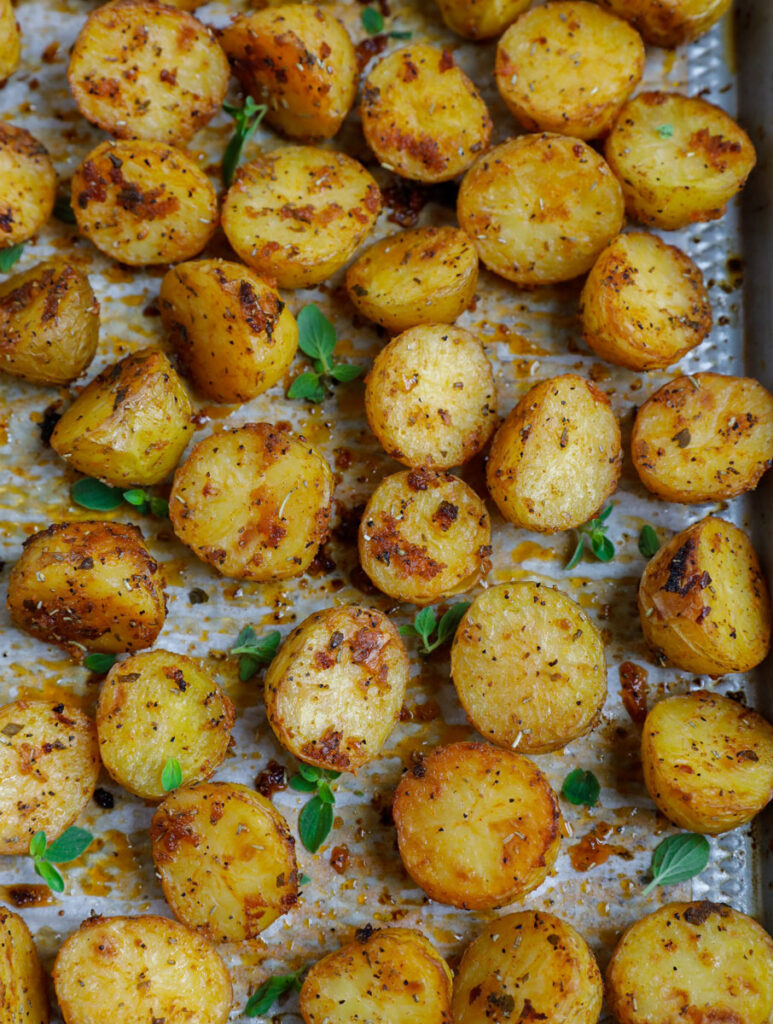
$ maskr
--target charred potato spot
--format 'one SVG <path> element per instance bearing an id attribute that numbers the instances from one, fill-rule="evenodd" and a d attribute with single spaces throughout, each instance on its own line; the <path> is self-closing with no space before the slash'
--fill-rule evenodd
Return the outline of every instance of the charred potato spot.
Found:
<path id="1" fill-rule="evenodd" d="M 21 42 L 19 29 L 11 0 L 0 0 L 0 87 L 2 87 L 10 76 L 18 68 L 21 52 Z"/>
<path id="2" fill-rule="evenodd" d="M 730 8 L 732 0 L 599 0 L 601 5 L 630 22 L 641 34 L 647 43 L 661 47 L 674 47 L 690 42 L 707 32 Z"/>
<path id="3" fill-rule="evenodd" d="M 51 216 L 56 194 L 56 177 L 52 162 L 45 147 L 26 130 L 6 122 L 0 122 L 0 249 L 12 247 L 29 239 L 39 231 Z"/>
<path id="4" fill-rule="evenodd" d="M 366 380 L 365 403 L 369 425 L 389 455 L 408 466 L 445 469 L 465 463 L 484 448 L 496 426 L 496 392 L 491 365 L 479 340 L 463 328 L 427 324 L 409 329 L 381 349 Z"/>
<path id="5" fill-rule="evenodd" d="M 529 6 L 530 0 L 435 0 L 447 26 L 460 35 L 473 39 L 486 39 L 500 35 L 515 18 Z"/>
<path id="6" fill-rule="evenodd" d="M 482 743 L 465 742 L 437 748 L 421 763 L 421 772 L 406 772 L 397 788 L 393 808 L 400 854 L 407 872 L 431 899 L 464 909 L 479 910 L 501 907 L 536 889 L 547 876 L 557 856 L 560 842 L 561 815 L 556 795 L 538 768 L 527 757 Z"/>
<path id="7" fill-rule="evenodd" d="M 129 356 L 104 370 L 82 391 L 60 418 L 51 436 L 51 448 L 85 476 L 97 477 L 115 486 L 156 484 L 164 480 L 177 464 L 187 444 L 192 428 L 191 420 L 192 408 L 188 394 L 166 355 L 156 349 L 146 349 Z"/>
<path id="8" fill-rule="evenodd" d="M 45 831 L 48 842 L 56 839 L 74 822 L 93 794 L 99 772 L 99 758 L 96 730 L 92 721 L 78 709 L 55 701 L 31 701 L 21 700 L 0 707 L 0 854 L 27 854 L 31 838 L 40 830 Z"/>
<path id="9" fill-rule="evenodd" d="M 298 878 L 293 839 L 286 821 L 268 800 L 244 786 L 228 783 L 203 783 L 173 791 L 157 809 L 151 825 L 152 851 L 166 898 L 177 918 L 214 942 L 251 940 L 295 905 L 298 897 Z"/>
<path id="10" fill-rule="evenodd" d="M 3 995 L 3 1024 L 49 1024 L 49 1007 L 46 989 L 46 978 L 41 966 L 36 949 L 28 928 L 22 918 L 4 907 L 0 907 L 0 991 Z"/>
<path id="11" fill-rule="evenodd" d="M 87 651 L 118 653 L 152 646 L 163 625 L 166 612 L 164 583 L 137 527 L 116 523 L 87 521 L 55 524 L 29 538 L 9 580 L 7 604 L 14 624 L 39 639 L 62 646 L 72 657 L 79 658 Z"/>

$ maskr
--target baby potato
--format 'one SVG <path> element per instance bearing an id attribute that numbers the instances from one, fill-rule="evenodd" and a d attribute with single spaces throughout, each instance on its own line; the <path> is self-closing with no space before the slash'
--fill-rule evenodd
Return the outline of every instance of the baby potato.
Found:
<path id="1" fill-rule="evenodd" d="M 505 915 L 488 924 L 465 950 L 454 983 L 453 1010 L 455 1024 L 488 1024 L 492 1020 L 564 1022 L 568 1024 L 597 1024 L 601 1010 L 603 987 L 600 972 L 594 956 L 584 939 L 570 924 L 551 914 L 529 910 Z M 508 1008 L 501 1019 L 496 1008 Z"/>
<path id="2" fill-rule="evenodd" d="M 382 592 L 400 601 L 423 605 L 471 589 L 490 570 L 491 530 L 489 517 L 484 503 L 466 483 L 451 474 L 422 468 L 396 473 L 384 478 L 368 500 L 359 528 L 359 557 L 365 573 Z"/>
<path id="3" fill-rule="evenodd" d="M 0 88 L 17 68 L 20 60 L 21 48 L 20 32 L 11 0 L 0 0 Z"/>
<path id="4" fill-rule="evenodd" d="M 395 334 L 419 324 L 438 323 L 453 323 L 473 301 L 478 278 L 478 257 L 474 245 L 464 232 L 452 226 L 418 228 L 399 232 L 373 244 L 347 269 L 346 286 L 350 298 L 360 313 Z"/>
<path id="5" fill-rule="evenodd" d="M 638 231 L 618 235 L 600 254 L 587 277 L 580 300 L 580 312 L 584 340 L 596 354 L 607 361 L 636 370 L 650 370 L 670 366 L 695 347 L 708 335 L 712 325 L 711 307 L 700 269 L 683 250 L 666 244 L 654 234 Z"/>
<path id="6" fill-rule="evenodd" d="M 625 219 L 622 188 L 603 159 L 595 151 L 579 140 L 546 133 L 539 135 L 525 135 L 502 143 L 478 159 L 466 174 L 459 190 L 457 210 L 460 225 L 474 241 L 481 259 L 490 270 L 519 285 L 550 284 L 572 279 L 588 271 L 605 245 L 621 230 Z"/>
<path id="7" fill-rule="evenodd" d="M 301 436 L 267 423 L 249 423 L 240 427 L 215 433 L 198 443 L 175 474 L 170 501 L 170 520 L 179 539 L 224 576 L 262 581 L 298 576 L 307 569 L 328 532 L 334 477 L 325 459 Z"/>
<path id="8" fill-rule="evenodd" d="M 531 0 L 435 0 L 446 25 L 458 34 L 473 39 L 487 39 L 500 35 L 515 18 L 529 6 Z"/>
<path id="9" fill-rule="evenodd" d="M 145 915 L 134 917 L 90 917 L 63 943 L 52 971 L 56 994 L 65 1024 L 101 1024 L 110 1019 L 120 1020 L 121 1024 L 149 1024 L 152 1020 L 169 1024 L 226 1024 L 232 1004 L 232 987 L 226 967 L 217 952 L 202 936 L 167 918 Z"/>
<path id="10" fill-rule="evenodd" d="M 773 396 L 756 380 L 711 373 L 699 373 L 676 378 L 662 387 L 643 404 L 637 413 L 632 436 L 632 454 L 635 467 L 644 485 L 664 500 L 691 503 L 725 500 L 754 489 L 764 473 L 773 463 Z"/>
<path id="11" fill-rule="evenodd" d="M 166 603 L 163 578 L 158 572 L 158 563 L 150 556 L 139 527 L 119 523 L 84 521 L 56 523 L 26 539 L 21 556 L 11 572 L 8 588 L 7 604 L 13 624 L 39 639 L 62 647 L 74 658 L 80 659 L 86 651 L 117 653 L 151 647 L 165 621 Z"/>
<path id="12" fill-rule="evenodd" d="M 74 380 L 89 366 L 97 350 L 99 331 L 99 306 L 87 276 L 76 266 L 63 259 L 55 259 L 40 264 L 25 272 L 14 275 L 0 284 L 0 370 L 38 384 L 62 386 Z"/>
<path id="13" fill-rule="evenodd" d="M 307 287 L 324 281 L 345 264 L 361 242 L 372 230 L 381 207 L 381 194 L 375 180 L 360 163 L 343 153 L 306 146 L 289 146 L 264 155 L 239 168 L 235 181 L 226 195 L 222 211 L 223 229 L 230 243 L 241 259 L 259 273 L 276 281 L 281 288 Z"/>
<path id="14" fill-rule="evenodd" d="M 93 794 L 99 773 L 99 759 L 96 729 L 93 722 L 77 708 L 55 701 L 19 700 L 0 707 L 0 854 L 27 854 L 31 838 L 42 829 L 49 843 L 60 836 L 76 819 Z"/>
<path id="15" fill-rule="evenodd" d="M 378 62 L 364 81 L 360 111 L 363 131 L 367 142 L 383 166 L 408 179 L 431 183 L 450 180 L 468 168 L 477 154 L 488 148 L 493 126 L 485 103 L 475 85 L 456 64 L 452 53 L 426 44 L 415 44 L 396 50 Z"/>
<path id="16" fill-rule="evenodd" d="M 150 829 L 153 856 L 167 901 L 178 919 L 215 942 L 238 942 L 252 939 L 295 905 L 298 897 L 298 877 L 293 838 L 283 817 L 266 798 L 243 785 L 220 782 L 186 786 L 171 792 L 155 812 Z"/>
<path id="17" fill-rule="evenodd" d="M 26 130 L 9 123 L 0 121 L 0 249 L 9 248 L 29 239 L 38 232 L 51 216 L 56 196 L 56 175 L 49 155 L 45 147 Z"/>
<path id="18" fill-rule="evenodd" d="M 40 964 L 36 948 L 23 918 L 0 905 L 0 990 L 3 994 L 3 1002 L 0 1006 L 0 1024 L 49 1024 L 50 1017 L 45 975 Z"/>
<path id="19" fill-rule="evenodd" d="M 764 660 L 770 647 L 771 631 L 771 608 L 768 590 L 757 556 L 747 535 L 736 526 L 717 517 L 708 516 L 672 537 L 648 563 L 639 586 L 638 603 L 643 633 L 648 644 L 661 656 L 677 667 L 698 675 L 718 676 L 730 672 L 746 672 Z"/>
<path id="20" fill-rule="evenodd" d="M 51 437 L 51 447 L 77 470 L 87 476 L 96 477 L 116 486 L 156 484 L 164 480 L 177 464 L 188 442 L 192 429 L 192 405 L 182 382 L 164 353 L 157 349 L 149 348 L 132 354 L 102 371 L 77 397 L 57 422 Z"/>
<path id="21" fill-rule="evenodd" d="M 161 781 L 163 769 L 169 758 L 174 757 L 180 764 L 184 781 L 188 784 L 208 778 L 225 758 L 234 721 L 234 709 L 230 700 L 197 660 L 177 653 L 157 649 L 138 654 L 113 666 L 100 691 L 96 720 L 102 762 L 112 777 L 127 790 L 146 800 L 162 800 L 166 794 Z"/>
<path id="22" fill-rule="evenodd" d="M 607 396 L 592 383 L 574 374 L 564 374 L 536 385 L 521 400 L 498 429 L 491 447 L 487 468 L 487 486 L 502 515 L 516 525 L 542 533 L 553 533 L 574 528 L 588 521 L 616 489 L 623 458 L 620 430 Z"/>
<path id="23" fill-rule="evenodd" d="M 330 139 L 337 133 L 354 102 L 358 78 L 357 58 L 352 42 L 341 22 L 329 9 L 305 3 L 288 3 L 238 16 L 220 35 L 221 43 L 242 86 L 259 103 L 267 106 L 266 121 L 289 137 L 304 140 Z"/>
<path id="24" fill-rule="evenodd" d="M 496 394 L 492 368 L 483 347 L 476 337 L 462 328 L 437 324 L 428 324 L 408 329 L 381 349 L 366 380 L 365 401 L 367 418 L 371 428 L 388 454 L 408 466 L 447 469 L 466 462 L 483 449 L 497 425 Z"/>
<path id="25" fill-rule="evenodd" d="M 534 582 L 503 583 L 478 594 L 456 631 L 451 654 L 451 673 L 459 698 L 472 725 L 489 741 L 509 749 L 517 746 L 523 753 L 543 753 L 556 750 L 591 730 L 598 720 L 607 694 L 604 643 L 596 627 L 578 605 L 560 591 Z"/>
<path id="26" fill-rule="evenodd" d="M 159 305 L 162 322 L 184 369 L 202 395 L 219 402 L 246 402 L 275 385 L 283 376 L 297 350 L 298 330 L 295 319 L 275 289 L 248 268 L 234 262 L 212 259 L 183 263 L 169 269 L 162 282 Z"/>
<path id="27" fill-rule="evenodd" d="M 618 112 L 641 79 L 645 61 L 645 49 L 641 37 L 628 23 L 583 0 L 556 0 L 523 13 L 499 40 L 496 56 L 496 82 L 498 90 L 513 115 L 529 131 L 556 132 L 586 140 L 607 134 Z"/>
<path id="28" fill-rule="evenodd" d="M 354 772 L 378 754 L 399 718 L 409 674 L 409 664 L 403 641 L 388 616 L 376 610 L 349 605 L 313 613 L 289 634 L 265 673 L 265 697 L 267 718 L 278 740 L 298 759 L 325 769 Z"/>
<path id="29" fill-rule="evenodd" d="M 356 932 L 355 940 L 323 958 L 312 966 L 305 979 L 300 994 L 300 1011 L 305 1024 L 349 1024 L 366 1021 L 370 1024 L 451 1024 L 451 998 L 452 974 L 447 964 L 429 940 L 417 930 L 405 928 L 374 929 L 367 926 Z"/>
<path id="30" fill-rule="evenodd" d="M 707 32 L 730 8 L 732 0 L 599 0 L 600 5 L 631 22 L 649 45 L 671 48 L 690 42 Z"/>
<path id="31" fill-rule="evenodd" d="M 210 181 L 189 155 L 181 150 L 160 143 L 145 141 L 107 142 L 96 147 L 77 168 L 72 180 L 72 205 L 80 232 L 107 256 L 132 266 L 177 262 L 191 258 L 202 250 L 216 229 L 218 218 L 217 199 Z"/>
<path id="32" fill-rule="evenodd" d="M 681 827 L 697 833 L 718 834 L 748 823 L 767 805 L 773 795 L 773 727 L 758 713 L 727 697 L 705 691 L 695 691 L 684 695 L 672 696 L 658 702 L 649 712 L 643 727 L 641 753 L 645 784 L 658 809 L 670 820 Z"/>
<path id="33" fill-rule="evenodd" d="M 605 156 L 622 187 L 627 215 L 645 224 L 673 231 L 691 224 L 722 217 L 728 203 L 742 188 L 756 161 L 755 147 L 742 128 L 724 111 L 700 98 L 673 93 L 651 91 L 639 94 L 624 106 L 606 142 Z"/>
<path id="34" fill-rule="evenodd" d="M 396 790 L 393 809 L 400 854 L 406 871 L 431 899 L 463 909 L 482 910 L 498 908 L 520 898 L 537 888 L 546 878 L 559 852 L 561 815 L 556 794 L 535 764 L 524 756 L 483 743 L 461 742 L 437 748 L 404 774 Z"/>
<path id="35" fill-rule="evenodd" d="M 731 1021 L 735 1024 L 767 1024 L 773 1011 L 773 940 L 755 920 L 726 905 L 701 901 L 669 903 L 631 925 L 619 941 L 606 973 L 606 997 L 609 1010 L 620 1024 L 673 1024 L 681 1018 L 699 1021 Z M 685 1018 L 686 1007 L 691 1017 Z"/>

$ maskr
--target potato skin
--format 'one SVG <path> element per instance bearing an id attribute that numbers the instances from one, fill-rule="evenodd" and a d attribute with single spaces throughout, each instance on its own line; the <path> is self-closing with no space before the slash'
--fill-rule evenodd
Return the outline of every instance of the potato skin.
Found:
<path id="1" fill-rule="evenodd" d="M 61 946 L 52 973 L 57 997 L 65 1024 L 102 1024 L 119 1013 L 121 1024 L 145 1024 L 159 1017 L 167 1024 L 226 1024 L 232 1003 L 232 990 L 229 975 L 219 955 L 203 937 L 174 921 L 158 916 L 145 915 L 134 917 L 89 917 Z"/>
<path id="2" fill-rule="evenodd" d="M 152 348 L 136 352 L 104 370 L 88 384 L 61 416 L 51 436 L 51 447 L 77 470 L 87 476 L 100 478 L 115 486 L 156 484 L 165 479 L 178 463 L 192 433 L 192 406 L 184 385 L 164 353 Z"/>
<path id="3" fill-rule="evenodd" d="M 423 605 L 470 589 L 488 572 L 491 534 L 490 520 L 484 503 L 468 485 L 453 475 L 422 468 L 393 474 L 382 480 L 367 503 L 359 528 L 359 554 L 362 567 L 371 580 L 381 591 L 398 600 Z"/>
<path id="4" fill-rule="evenodd" d="M 453 1004 L 454 1024 L 484 1024 L 500 1018 L 495 1007 L 513 1006 L 507 1015 L 514 1021 L 540 1020 L 560 1022 L 564 1024 L 596 1024 L 600 1015 L 603 993 L 601 974 L 593 954 L 584 939 L 570 924 L 551 914 L 529 910 L 503 916 L 488 924 L 466 949 L 455 977 Z"/>
<path id="5" fill-rule="evenodd" d="M 0 706 L 0 854 L 27 854 L 32 837 L 40 830 L 44 831 L 49 842 L 61 835 L 76 819 L 93 794 L 99 774 L 99 758 L 96 729 L 93 722 L 77 708 L 54 701 L 22 700 Z"/>
<path id="6" fill-rule="evenodd" d="M 502 424 L 494 437 L 487 466 L 487 486 L 502 515 L 514 524 L 543 533 L 551 533 L 574 528 L 589 520 L 616 489 L 623 458 L 620 430 L 607 396 L 592 383 L 574 374 L 565 374 L 536 385 L 520 401 Z"/>
<path id="7" fill-rule="evenodd" d="M 51 216 L 56 196 L 56 175 L 49 155 L 46 149 L 37 139 L 24 129 L 7 122 L 0 122 L 0 249 L 14 246 L 29 239 L 39 231 Z"/>
<path id="8" fill-rule="evenodd" d="M 451 675 L 469 721 L 488 740 L 507 749 L 516 747 L 523 753 L 543 753 L 558 749 L 595 727 L 606 697 L 606 669 L 603 640 L 595 626 L 577 604 L 558 590 L 533 582 L 513 582 L 491 587 L 477 596 L 456 630 L 451 653 Z"/>
<path id="9" fill-rule="evenodd" d="M 328 9 L 304 3 L 288 3 L 238 16 L 220 35 L 221 43 L 242 86 L 258 103 L 267 105 L 266 121 L 291 139 L 318 140 L 331 138 L 337 133 L 354 102 L 358 77 L 357 60 L 353 44 L 344 26 Z"/>
<path id="10" fill-rule="evenodd" d="M 656 46 L 671 48 L 690 42 L 707 32 L 730 8 L 733 0 L 598 0 L 601 6 L 626 19 L 639 31 L 647 43 Z"/>
<path id="11" fill-rule="evenodd" d="M 756 162 L 755 148 L 742 128 L 724 111 L 700 98 L 692 98 L 676 93 L 650 91 L 639 94 L 623 107 L 605 145 L 605 157 L 621 184 L 629 217 L 664 230 L 674 230 L 692 224 L 722 217 L 730 199 L 740 191 Z"/>
<path id="12" fill-rule="evenodd" d="M 184 151 L 161 143 L 140 140 L 134 141 L 103 142 L 92 151 L 77 168 L 72 180 L 72 205 L 80 232 L 107 256 L 132 266 L 140 266 L 181 261 L 197 255 L 213 235 L 218 223 L 217 197 L 207 176 Z"/>
<path id="13" fill-rule="evenodd" d="M 27 926 L 21 917 L 0 905 L 0 991 L 4 994 L 3 1003 L 0 1007 L 0 1024 L 49 1024 L 50 1018 L 45 976 L 38 957 L 37 951 Z"/>
<path id="14" fill-rule="evenodd" d="M 97 350 L 99 331 L 99 305 L 86 274 L 65 259 L 55 259 L 40 264 L 25 272 L 14 275 L 0 284 L 0 370 L 34 383 L 46 385 L 66 385 L 79 376 L 90 364 Z"/>
<path id="15" fill-rule="evenodd" d="M 476 337 L 462 328 L 437 324 L 427 324 L 408 329 L 381 349 L 366 380 L 365 401 L 367 418 L 371 428 L 388 454 L 408 466 L 447 469 L 465 463 L 484 448 L 497 425 L 496 392 L 492 368 L 483 347 Z"/>
<path id="16" fill-rule="evenodd" d="M 21 51 L 21 41 L 19 28 L 11 0 L 0 0 L 0 88 L 18 67 Z"/>
<path id="17" fill-rule="evenodd" d="M 638 606 L 645 639 L 656 652 L 677 667 L 696 674 L 717 676 L 730 672 L 748 671 L 764 660 L 770 647 L 771 629 L 771 610 L 769 593 L 757 556 L 747 535 L 735 525 L 713 516 L 708 516 L 677 534 L 650 560 L 641 579 L 638 595 Z"/>
<path id="18" fill-rule="evenodd" d="M 444 21 L 457 34 L 473 39 L 486 39 L 499 36 L 518 15 L 529 7 L 531 0 L 436 0 Z"/>
<path id="19" fill-rule="evenodd" d="M 486 106 L 476 86 L 455 63 L 452 53 L 426 44 L 416 44 L 401 48 L 381 59 L 371 71 L 364 82 L 360 110 L 365 138 L 381 164 L 405 178 L 430 183 L 450 180 L 468 168 L 477 154 L 488 149 L 493 125 Z"/>
<path id="20" fill-rule="evenodd" d="M 213 434 L 198 443 L 176 473 L 170 498 L 170 518 L 176 534 L 200 558 L 226 577 L 263 581 L 297 576 L 307 569 L 328 532 L 334 478 L 326 461 L 303 437 L 266 423 L 248 423 L 241 427 Z"/>
<path id="21" fill-rule="evenodd" d="M 756 921 L 726 905 L 702 901 L 669 903 L 631 925 L 620 939 L 606 973 L 606 1001 L 609 1009 L 619 1024 L 674 1024 L 683 1017 L 686 1004 L 697 1021 L 731 1021 L 735 1024 L 767 1024 L 773 1007 L 773 940 Z"/>
<path id="22" fill-rule="evenodd" d="M 101 688 L 96 714 L 96 721 L 102 762 L 112 777 L 127 790 L 146 800 L 162 800 L 166 794 L 161 781 L 164 766 L 170 757 L 175 757 L 181 765 L 183 781 L 188 784 L 208 778 L 225 758 L 234 721 L 234 709 L 230 700 L 196 659 L 156 648 L 114 664 Z"/>
<path id="23" fill-rule="evenodd" d="M 453 323 L 473 300 L 478 279 L 478 255 L 472 242 L 463 230 L 450 226 L 434 226 L 402 231 L 374 243 L 349 267 L 346 277 L 346 287 L 350 298 L 360 313 L 395 334 L 419 324 L 440 323 Z"/>
<path id="24" fill-rule="evenodd" d="M 621 230 L 625 219 L 622 188 L 603 159 L 582 141 L 548 133 L 537 135 L 525 135 L 502 143 L 478 159 L 464 177 L 458 194 L 457 212 L 460 225 L 474 241 L 482 262 L 492 271 L 519 285 L 549 284 L 569 280 L 587 272 L 604 246 Z"/>
<path id="25" fill-rule="evenodd" d="M 640 81 L 644 69 L 645 53 L 642 38 L 628 23 L 583 0 L 554 0 L 521 15 L 499 40 L 496 56 L 496 84 L 501 96 L 516 119 L 529 131 L 550 131 L 586 140 L 607 134 L 619 110 Z"/>
<path id="26" fill-rule="evenodd" d="M 670 366 L 695 347 L 708 335 L 712 325 L 711 307 L 701 271 L 687 254 L 650 233 L 638 231 L 619 235 L 602 251 L 587 277 L 580 300 L 580 312 L 584 340 L 594 352 L 607 361 L 636 370 L 658 369 Z"/>
<path id="27" fill-rule="evenodd" d="M 354 941 L 329 954 L 312 966 L 305 979 L 300 994 L 300 1011 L 305 1024 L 349 1024 L 367 1021 L 371 1024 L 452 1024 L 451 1007 L 452 974 L 448 966 L 429 940 L 418 931 L 406 928 L 367 929 L 358 930 Z"/>
<path id="28" fill-rule="evenodd" d="M 522 755 L 483 743 L 463 742 L 437 748 L 402 776 L 395 795 L 393 810 L 401 858 L 408 873 L 431 899 L 464 909 L 485 910 L 505 905 L 535 890 L 547 876 L 557 856 L 560 842 L 561 814 L 556 794 L 534 763 Z"/>
<path id="29" fill-rule="evenodd" d="M 186 11 L 176 10 L 154 0 L 114 0 L 93 11 L 82 28 L 72 50 L 67 76 L 73 96 L 82 114 L 87 120 L 118 138 L 154 140 L 166 143 L 180 143 L 188 140 L 215 115 L 225 98 L 229 77 L 228 62 L 212 31 Z"/>
<path id="30" fill-rule="evenodd" d="M 223 229 L 232 247 L 246 264 L 284 288 L 303 288 L 322 282 L 343 266 L 372 229 L 381 207 L 381 193 L 373 177 L 357 161 L 343 153 L 306 146 L 287 146 L 241 166 L 224 200 L 222 212 Z"/>
<path id="31" fill-rule="evenodd" d="M 138 650 L 152 645 L 163 625 L 166 612 L 166 598 L 163 578 L 158 572 L 158 565 L 147 550 L 140 528 L 119 523 L 85 521 L 54 524 L 25 540 L 23 552 L 10 575 L 7 602 L 12 620 L 17 627 L 46 642 L 58 645 L 79 660 L 86 651 L 113 653 Z"/>
<path id="32" fill-rule="evenodd" d="M 632 438 L 632 453 L 635 468 L 645 486 L 664 500 L 691 503 L 724 500 L 755 489 L 765 471 L 773 464 L 773 396 L 757 380 L 710 373 L 701 373 L 676 378 L 659 389 L 641 406 L 636 416 Z"/>
<path id="33" fill-rule="evenodd" d="M 180 361 L 200 394 L 219 402 L 245 402 L 266 391 L 281 379 L 297 351 L 298 328 L 295 319 L 275 289 L 246 266 L 214 258 L 183 263 L 169 269 L 162 282 L 159 305 L 162 321 Z"/>
<path id="34" fill-rule="evenodd" d="M 183 787 L 170 793 L 155 812 L 150 829 L 153 856 L 167 901 L 178 919 L 214 942 L 238 942 L 252 939 L 295 905 L 298 895 L 298 876 L 293 839 L 286 821 L 267 799 L 245 786 L 220 782 Z"/>
<path id="35" fill-rule="evenodd" d="M 408 658 L 400 634 L 387 616 L 376 610 L 349 605 L 313 613 L 288 635 L 264 675 L 267 719 L 279 741 L 299 759 L 322 768 L 353 772 L 377 756 L 399 718 L 409 674 Z"/>

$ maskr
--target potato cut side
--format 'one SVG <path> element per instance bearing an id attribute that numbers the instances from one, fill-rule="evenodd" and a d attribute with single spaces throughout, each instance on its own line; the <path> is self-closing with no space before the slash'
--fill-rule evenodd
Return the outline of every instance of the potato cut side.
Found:
<path id="1" fill-rule="evenodd" d="M 49 1024 L 50 1019 L 45 977 L 30 932 L 22 918 L 4 907 L 0 907 L 0 989 L 3 999 L 0 1009 L 0 1024 Z"/>
<path id="2" fill-rule="evenodd" d="M 529 6 L 531 0 L 435 0 L 445 22 L 452 30 L 460 35 L 473 39 L 487 39 L 500 35 L 515 18 Z"/>
<path id="3" fill-rule="evenodd" d="M 28 240 L 39 231 L 51 216 L 56 196 L 56 176 L 52 162 L 46 148 L 26 130 L 4 121 L 0 123 L 0 249 L 11 247 Z"/>
<path id="4" fill-rule="evenodd" d="M 19 28 L 11 0 L 0 0 L 0 88 L 4 85 L 6 81 L 18 67 L 21 53 L 21 40 Z"/>
<path id="5" fill-rule="evenodd" d="M 647 43 L 661 47 L 675 47 L 692 41 L 707 32 L 730 8 L 733 0 L 599 0 L 601 6 L 626 19 L 639 31 Z"/>

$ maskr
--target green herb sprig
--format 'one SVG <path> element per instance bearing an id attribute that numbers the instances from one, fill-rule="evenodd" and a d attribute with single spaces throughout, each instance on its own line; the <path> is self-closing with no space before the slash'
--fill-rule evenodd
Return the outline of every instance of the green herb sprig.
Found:
<path id="1" fill-rule="evenodd" d="M 400 626 L 399 631 L 403 637 L 419 637 L 422 642 L 419 652 L 424 655 L 428 655 L 439 647 L 453 639 L 459 624 L 464 614 L 470 606 L 470 602 L 457 602 L 447 610 L 438 623 L 434 608 L 428 607 L 421 610 L 416 616 L 413 623 Z M 437 629 L 437 633 L 434 640 L 430 639 Z"/>
<path id="2" fill-rule="evenodd" d="M 577 528 L 578 541 L 572 556 L 565 566 L 566 570 L 573 568 L 578 564 L 582 557 L 584 551 L 587 547 L 598 560 L 607 563 L 613 559 L 615 552 L 615 546 L 606 535 L 607 521 L 614 507 L 614 503 L 610 503 L 598 516 Z"/>
<path id="3" fill-rule="evenodd" d="M 651 525 L 645 524 L 641 529 L 638 540 L 638 547 L 641 554 L 648 559 L 653 557 L 658 551 L 660 547 L 660 542 L 656 532 Z"/>
<path id="4" fill-rule="evenodd" d="M 383 16 L 378 9 L 371 7 L 365 7 L 361 14 L 361 24 L 370 37 L 384 33 L 385 25 Z M 392 30 L 387 33 L 389 38 L 403 40 L 411 38 L 413 32 L 400 30 Z"/>
<path id="5" fill-rule="evenodd" d="M 29 853 L 33 860 L 34 869 L 37 875 L 42 878 L 52 891 L 60 893 L 64 891 L 64 880 L 54 865 L 71 862 L 81 856 L 91 845 L 94 837 L 87 831 L 78 827 L 71 827 L 51 843 L 47 843 L 45 831 L 39 831 L 34 834 L 29 844 Z"/>
<path id="6" fill-rule="evenodd" d="M 10 247 L 0 249 L 0 272 L 7 273 L 11 269 L 20 258 L 24 249 L 24 244 L 20 243 Z"/>
<path id="7" fill-rule="evenodd" d="M 341 383 L 348 383 L 359 377 L 363 371 L 363 367 L 351 364 L 333 362 L 332 358 L 337 342 L 335 327 L 313 303 L 302 308 L 297 319 L 299 333 L 298 346 L 312 361 L 315 370 L 304 372 L 294 379 L 287 393 L 287 397 L 302 399 L 315 403 L 322 403 L 327 391 L 327 384 L 332 380 Z"/>
<path id="8" fill-rule="evenodd" d="M 230 654 L 239 656 L 239 677 L 241 681 L 246 682 L 255 675 L 261 667 L 270 664 L 278 651 L 281 641 L 281 633 L 277 631 L 272 631 L 260 638 L 253 627 L 247 626 L 240 631 L 234 647 L 230 649 Z"/>
<path id="9" fill-rule="evenodd" d="M 288 780 L 290 787 L 299 792 L 314 794 L 302 809 L 298 819 L 299 834 L 304 847 L 312 853 L 316 853 L 332 829 L 334 817 L 333 810 L 335 795 L 329 783 L 340 777 L 339 772 L 320 768 L 301 762 L 298 772 Z"/>
<path id="10" fill-rule="evenodd" d="M 223 103 L 223 110 L 235 120 L 235 130 L 225 149 L 221 165 L 222 179 L 226 189 L 231 187 L 242 158 L 244 147 L 261 122 L 268 109 L 267 105 L 260 105 L 255 103 L 252 97 L 248 95 L 242 108 L 227 103 Z"/>
<path id="11" fill-rule="evenodd" d="M 600 793 L 600 784 L 593 771 L 576 768 L 565 777 L 560 794 L 572 805 L 592 807 L 597 803 Z"/>
<path id="12" fill-rule="evenodd" d="M 179 761 L 175 758 L 169 758 L 162 769 L 161 782 L 163 790 L 168 793 L 180 787 L 183 780 L 182 770 Z"/>
<path id="13" fill-rule="evenodd" d="M 665 838 L 656 848 L 653 854 L 651 866 L 651 880 L 641 894 L 646 895 L 657 886 L 670 886 L 690 879 L 700 874 L 707 866 L 710 854 L 710 845 L 705 836 L 694 833 L 682 833 Z"/>
<path id="14" fill-rule="evenodd" d="M 168 502 L 161 498 L 151 495 L 143 489 L 135 488 L 126 490 L 120 487 L 113 487 L 93 478 L 81 478 L 72 485 L 71 498 L 77 504 L 89 510 L 103 512 L 116 510 L 125 502 L 134 507 L 142 514 L 150 513 L 157 518 L 168 518 L 169 510 Z"/>
<path id="15" fill-rule="evenodd" d="M 116 659 L 116 655 L 107 653 L 95 652 L 87 655 L 84 659 L 84 666 L 92 672 L 100 675 L 104 675 L 114 666 Z"/>
<path id="16" fill-rule="evenodd" d="M 245 1006 L 244 1012 L 247 1017 L 255 1017 L 265 1015 L 282 995 L 291 990 L 300 991 L 307 968 L 305 965 L 296 972 L 283 975 L 274 975 L 261 985 L 250 997 Z"/>

